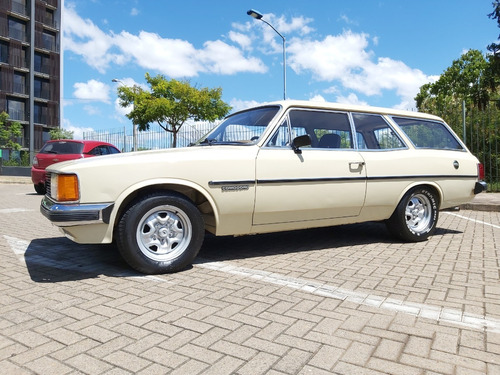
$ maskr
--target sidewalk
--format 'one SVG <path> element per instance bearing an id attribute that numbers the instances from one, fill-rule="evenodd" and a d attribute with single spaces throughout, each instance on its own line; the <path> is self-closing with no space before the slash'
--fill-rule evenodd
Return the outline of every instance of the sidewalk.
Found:
<path id="1" fill-rule="evenodd" d="M 470 202 L 461 206 L 461 209 L 480 211 L 500 212 L 500 193 L 480 193 Z M 9 176 L 4 176 L 0 175 L 0 184 L 32 184 L 31 177 Z"/>

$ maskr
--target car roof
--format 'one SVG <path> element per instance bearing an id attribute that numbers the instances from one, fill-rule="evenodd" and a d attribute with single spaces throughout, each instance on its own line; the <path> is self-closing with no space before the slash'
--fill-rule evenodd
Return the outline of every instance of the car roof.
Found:
<path id="1" fill-rule="evenodd" d="M 425 118 L 425 119 L 442 121 L 441 117 L 425 113 L 415 111 L 395 109 L 391 108 L 375 107 L 363 105 L 357 105 L 336 103 L 317 101 L 295 100 L 281 100 L 262 104 L 257 107 L 273 105 L 278 105 L 284 108 L 288 108 L 292 107 L 296 108 L 319 109 L 325 109 L 343 111 L 347 111 L 369 113 L 397 116 L 420 118 Z"/>
<path id="2" fill-rule="evenodd" d="M 70 143 L 80 143 L 84 145 L 83 152 L 84 153 L 88 152 L 89 151 L 98 146 L 104 145 L 109 146 L 116 148 L 116 146 L 106 142 L 91 140 L 83 140 L 63 139 L 59 139 L 57 140 L 50 140 L 45 143 L 49 143 L 65 142 Z"/>

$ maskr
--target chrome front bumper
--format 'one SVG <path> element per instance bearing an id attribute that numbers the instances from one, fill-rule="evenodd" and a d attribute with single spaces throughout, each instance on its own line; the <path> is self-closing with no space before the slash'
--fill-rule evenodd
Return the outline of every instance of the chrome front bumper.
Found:
<path id="1" fill-rule="evenodd" d="M 41 202 L 40 210 L 42 214 L 54 224 L 60 227 L 81 225 L 101 223 L 108 224 L 114 204 L 112 203 L 94 204 L 66 204 L 56 203 L 46 196 L 44 196 Z"/>

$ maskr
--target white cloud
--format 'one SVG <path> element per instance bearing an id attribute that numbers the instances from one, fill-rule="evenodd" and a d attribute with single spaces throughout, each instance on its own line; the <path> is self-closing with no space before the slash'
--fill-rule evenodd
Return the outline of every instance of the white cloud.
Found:
<path id="1" fill-rule="evenodd" d="M 123 56 L 109 52 L 113 45 L 113 37 L 105 33 L 94 24 L 91 20 L 83 19 L 77 14 L 73 8 L 66 7 L 63 12 L 64 32 L 64 47 L 65 49 L 83 57 L 88 65 L 96 69 L 103 74 L 111 62 L 122 64 L 124 60 Z"/>
<path id="2" fill-rule="evenodd" d="M 131 9 L 130 15 L 133 16 L 137 16 L 139 14 L 139 10 L 138 9 L 134 7 L 134 8 Z"/>
<path id="3" fill-rule="evenodd" d="M 368 103 L 359 99 L 356 94 L 352 93 L 351 93 L 347 96 L 337 96 L 336 101 L 336 102 L 344 104 L 363 105 L 367 105 Z"/>
<path id="4" fill-rule="evenodd" d="M 252 58 L 246 59 L 238 48 L 229 45 L 219 40 L 206 42 L 203 50 L 199 51 L 199 58 L 205 67 L 206 71 L 213 73 L 231 75 L 240 72 L 249 72 L 262 73 L 267 71 L 267 67 L 257 58 Z"/>
<path id="5" fill-rule="evenodd" d="M 364 63 L 370 59 L 371 53 L 365 50 L 368 47 L 367 34 L 356 34 L 346 30 L 343 34 L 336 36 L 328 36 L 324 39 L 320 41 L 305 39 L 295 39 L 291 41 L 288 49 L 290 56 L 288 60 L 291 68 L 298 73 L 306 71 L 310 71 L 317 80 L 323 80 L 330 81 L 344 77 L 345 75 L 354 70 L 362 69 Z"/>
<path id="6" fill-rule="evenodd" d="M 109 94 L 110 90 L 110 87 L 102 82 L 93 79 L 83 83 L 76 83 L 72 86 L 76 89 L 73 94 L 75 98 L 85 100 L 94 101 L 98 101 L 108 103 L 110 102 L 110 98 Z"/>
<path id="7" fill-rule="evenodd" d="M 230 40 L 238 44 L 244 49 L 246 50 L 251 48 L 252 41 L 250 37 L 248 35 L 241 33 L 233 31 L 229 31 L 229 36 Z"/>
<path id="8" fill-rule="evenodd" d="M 154 70 L 173 78 L 195 77 L 202 72 L 221 74 L 234 74 L 240 72 L 252 72 L 262 73 L 268 70 L 260 59 L 253 57 L 248 58 L 243 55 L 241 50 L 220 40 L 205 42 L 203 49 L 196 49 L 190 42 L 179 39 L 164 38 L 155 33 L 141 31 L 137 35 L 124 31 L 118 34 L 104 32 L 90 20 L 81 18 L 73 8 L 65 8 L 65 20 L 64 43 L 65 49 L 82 57 L 88 65 L 103 73 L 113 64 L 121 65 L 133 61 L 142 68 Z M 245 38 L 243 34 L 233 33 L 228 38 L 243 48 L 250 46 L 250 40 Z"/>
<path id="9" fill-rule="evenodd" d="M 79 127 L 72 124 L 69 120 L 65 119 L 63 121 L 62 128 L 66 130 L 74 132 L 73 133 L 73 139 L 79 140 L 83 139 L 83 133 L 86 132 L 93 132 L 94 130 L 93 128 L 89 127 Z"/>
<path id="10" fill-rule="evenodd" d="M 229 103 L 232 108 L 231 112 L 233 113 L 238 111 L 243 110 L 260 105 L 262 103 L 255 101 L 246 101 L 233 98 Z"/>
<path id="11" fill-rule="evenodd" d="M 310 72 L 317 81 L 339 81 L 343 87 L 369 96 L 382 94 L 383 90 L 393 90 L 401 97 L 402 103 L 407 108 L 414 107 L 413 99 L 422 84 L 430 81 L 431 77 L 426 76 L 422 71 L 409 67 L 401 61 L 394 60 L 387 57 L 381 57 L 374 61 L 374 53 L 368 49 L 369 44 L 368 40 L 369 35 L 362 33 L 358 34 L 351 31 L 345 31 L 339 36 L 328 36 L 320 41 L 316 41 L 304 39 L 295 39 L 291 41 L 289 49 L 290 53 L 290 67 L 298 74 Z M 351 94 L 346 99 L 340 95 L 340 99 L 350 100 Z"/>
<path id="12" fill-rule="evenodd" d="M 318 94 L 319 95 L 316 95 L 309 99 L 309 101 L 316 102 L 326 102 L 326 100 L 323 96 Z"/>

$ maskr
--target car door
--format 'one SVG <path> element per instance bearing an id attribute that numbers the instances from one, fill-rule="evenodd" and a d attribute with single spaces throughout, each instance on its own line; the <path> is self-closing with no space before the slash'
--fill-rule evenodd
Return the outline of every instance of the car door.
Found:
<path id="1" fill-rule="evenodd" d="M 354 148 L 353 136 L 348 114 L 342 112 L 293 109 L 287 115 L 277 130 L 269 139 L 266 145 L 259 150 L 256 162 L 256 195 L 253 224 L 258 225 L 299 222 L 358 216 L 363 206 L 366 188 L 366 172 L 363 158 Z M 294 137 L 308 134 L 311 139 L 311 146 L 300 148 L 300 153 L 294 151 L 290 143 Z"/>

